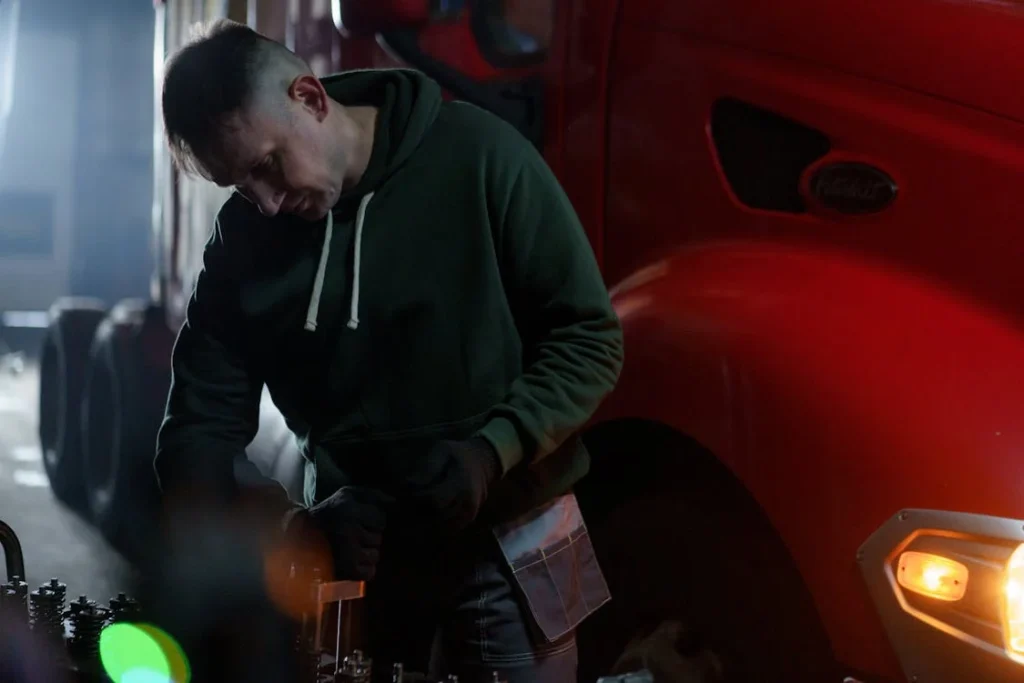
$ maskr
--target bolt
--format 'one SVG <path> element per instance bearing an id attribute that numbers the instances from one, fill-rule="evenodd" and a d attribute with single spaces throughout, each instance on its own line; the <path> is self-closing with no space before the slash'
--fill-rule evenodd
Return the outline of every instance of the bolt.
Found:
<path id="1" fill-rule="evenodd" d="M 909 513 L 905 511 L 902 511 L 899 515 L 898 517 L 900 521 L 906 521 L 909 517 Z"/>
<path id="2" fill-rule="evenodd" d="M 74 602 L 70 603 L 69 608 L 70 613 L 74 614 L 83 610 L 87 608 L 90 604 L 88 599 L 86 595 L 81 595 Z"/>

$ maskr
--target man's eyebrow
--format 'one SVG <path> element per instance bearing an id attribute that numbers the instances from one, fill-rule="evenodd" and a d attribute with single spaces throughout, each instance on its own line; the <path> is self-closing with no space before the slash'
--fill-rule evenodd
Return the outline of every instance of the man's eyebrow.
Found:
<path id="1" fill-rule="evenodd" d="M 237 166 L 246 177 L 261 164 L 262 164 L 264 160 L 269 152 L 262 152 L 249 160 L 245 163 Z"/>
<path id="2" fill-rule="evenodd" d="M 270 152 L 269 149 L 265 151 L 261 151 L 250 157 L 242 157 L 246 161 L 237 163 L 232 162 L 223 164 L 214 175 L 214 182 L 221 187 L 233 187 L 242 184 L 245 178 L 248 178 L 254 168 L 258 166 Z M 241 180 L 233 180 L 232 178 L 237 175 L 241 177 Z"/>
<path id="3" fill-rule="evenodd" d="M 237 165 L 237 169 L 243 169 L 238 174 L 226 165 L 220 168 L 214 175 L 213 179 L 216 184 L 222 187 L 231 187 L 239 185 L 240 181 L 232 179 L 236 176 L 248 177 L 251 169 L 259 162 L 257 161 Z"/>

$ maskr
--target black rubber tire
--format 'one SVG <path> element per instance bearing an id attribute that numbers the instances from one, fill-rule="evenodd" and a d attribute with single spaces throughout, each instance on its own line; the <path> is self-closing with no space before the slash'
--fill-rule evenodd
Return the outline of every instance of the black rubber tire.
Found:
<path id="1" fill-rule="evenodd" d="M 731 474 L 709 454 L 671 432 L 625 431 L 587 439 L 595 460 L 591 473 L 576 489 L 599 561 L 605 572 L 613 599 L 579 628 L 580 681 L 592 681 L 609 674 L 630 640 L 670 620 L 686 625 L 687 637 L 676 645 L 681 654 L 698 658 L 710 653 L 721 666 L 720 680 L 730 683 L 838 681 L 832 650 L 808 591 L 783 544 L 761 510 Z"/>
<path id="2" fill-rule="evenodd" d="M 44 469 L 55 497 L 79 513 L 89 514 L 83 478 L 83 465 L 79 414 L 93 336 L 106 312 L 102 302 L 94 299 L 68 298 L 57 301 L 50 309 L 51 322 L 45 334 L 41 349 L 38 406 L 39 426 L 38 431 Z"/>
<path id="3" fill-rule="evenodd" d="M 81 415 L 83 439 L 84 480 L 89 505 L 94 522 L 110 543 L 131 559 L 139 557 L 154 530 L 159 498 L 153 465 L 156 437 L 162 419 L 169 381 L 167 370 L 147 361 L 146 336 L 143 332 L 149 309 L 145 302 L 130 300 L 119 303 L 97 329 L 92 348 Z"/>

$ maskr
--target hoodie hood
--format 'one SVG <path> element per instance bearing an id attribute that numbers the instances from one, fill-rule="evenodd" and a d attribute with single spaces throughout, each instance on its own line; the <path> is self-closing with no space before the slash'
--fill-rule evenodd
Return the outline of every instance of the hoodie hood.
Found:
<path id="1" fill-rule="evenodd" d="M 353 71 L 329 76 L 321 79 L 329 96 L 344 106 L 373 106 L 379 109 L 374 141 L 368 166 L 359 183 L 342 194 L 334 209 L 335 214 L 351 213 L 356 210 L 365 194 L 374 191 L 411 157 L 438 116 L 443 100 L 439 85 L 417 71 L 405 69 L 385 69 Z"/>
<path id="2" fill-rule="evenodd" d="M 404 69 L 352 71 L 320 79 L 331 98 L 345 106 L 373 106 L 379 109 L 371 156 L 366 170 L 357 185 L 342 194 L 332 211 L 327 214 L 325 234 L 304 326 L 307 331 L 317 330 L 320 303 L 330 254 L 335 219 L 356 210 L 350 306 L 347 327 L 354 330 L 359 326 L 359 301 L 362 241 L 367 209 L 376 189 L 410 158 L 437 117 L 443 102 L 439 85 L 418 72 Z"/>

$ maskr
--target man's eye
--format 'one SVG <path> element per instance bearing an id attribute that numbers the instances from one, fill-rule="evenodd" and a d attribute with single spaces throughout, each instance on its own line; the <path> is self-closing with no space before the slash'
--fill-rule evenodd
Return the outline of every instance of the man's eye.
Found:
<path id="1" fill-rule="evenodd" d="M 272 156 L 267 156 L 252 168 L 252 176 L 259 176 L 271 171 L 274 163 Z"/>

